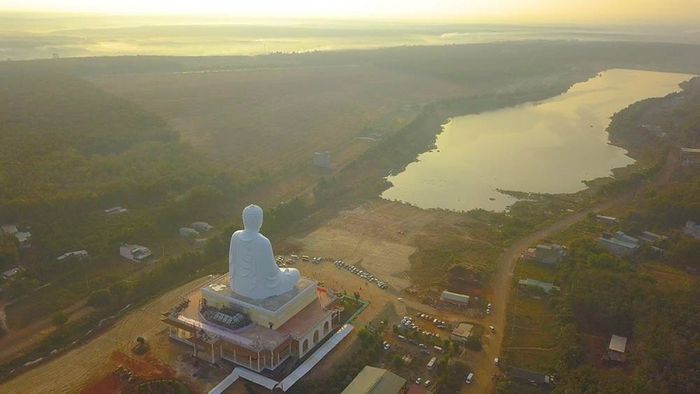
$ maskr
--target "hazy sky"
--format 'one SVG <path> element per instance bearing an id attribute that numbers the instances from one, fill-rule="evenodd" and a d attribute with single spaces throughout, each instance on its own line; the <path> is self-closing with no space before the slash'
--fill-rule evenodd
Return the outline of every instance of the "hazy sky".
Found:
<path id="1" fill-rule="evenodd" d="M 640 23 L 663 24 L 700 22 L 700 0 L 137 0 L 0 0 L 0 10 L 32 11 L 85 12 L 116 14 L 179 14 L 213 16 L 316 18 L 370 18 L 426 20 L 431 19 L 473 22 L 552 23 L 612 23 L 617 24 Z"/>

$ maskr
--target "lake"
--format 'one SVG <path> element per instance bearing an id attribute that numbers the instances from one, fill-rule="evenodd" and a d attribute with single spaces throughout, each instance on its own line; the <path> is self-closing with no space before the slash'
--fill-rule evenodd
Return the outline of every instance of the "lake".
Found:
<path id="1" fill-rule="evenodd" d="M 385 199 L 403 201 L 422 208 L 441 208 L 459 211 L 479 208 L 502 212 L 517 199 L 501 193 L 496 189 L 542 193 L 570 193 L 582 190 L 586 187 L 583 181 L 611 175 L 611 169 L 634 163 L 624 149 L 609 144 L 606 129 L 613 114 L 642 99 L 662 96 L 679 90 L 678 83 L 690 79 L 693 75 L 633 70 L 612 69 L 606 71 L 587 81 L 573 85 L 566 93 L 549 99 L 498 110 L 452 118 L 443 127 L 443 132 L 437 136 L 436 149 L 422 154 L 401 173 L 386 177 L 393 185 L 381 195 Z"/>

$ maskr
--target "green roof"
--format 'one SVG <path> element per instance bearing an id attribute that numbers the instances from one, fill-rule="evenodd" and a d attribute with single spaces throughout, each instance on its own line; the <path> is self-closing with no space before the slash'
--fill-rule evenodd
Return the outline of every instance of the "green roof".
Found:
<path id="1" fill-rule="evenodd" d="M 363 369 L 343 391 L 342 394 L 395 394 L 399 393 L 406 383 L 405 379 L 387 370 L 366 365 Z"/>

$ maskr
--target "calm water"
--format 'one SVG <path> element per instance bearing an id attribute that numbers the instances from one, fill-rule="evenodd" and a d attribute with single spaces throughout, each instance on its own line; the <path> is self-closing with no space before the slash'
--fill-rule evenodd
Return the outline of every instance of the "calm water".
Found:
<path id="1" fill-rule="evenodd" d="M 613 114 L 631 104 L 644 98 L 660 96 L 679 90 L 678 84 L 692 75 L 616 69 L 606 71 L 588 81 L 574 85 L 567 93 L 544 101 L 478 114 L 451 118 L 437 139 L 437 148 L 421 155 L 401 173 L 387 178 L 394 185 L 381 196 L 386 199 L 404 201 L 423 208 L 442 208 L 454 210 L 468 210 L 478 208 L 501 211 L 517 200 L 499 192 L 495 189 L 547 193 L 568 193 L 585 189 L 582 181 L 611 175 L 611 169 L 634 163 L 624 149 L 609 145 L 606 129 Z"/>

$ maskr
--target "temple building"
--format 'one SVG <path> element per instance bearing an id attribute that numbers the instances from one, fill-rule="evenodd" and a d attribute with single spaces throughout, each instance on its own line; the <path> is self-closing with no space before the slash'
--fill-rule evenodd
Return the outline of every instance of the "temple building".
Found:
<path id="1" fill-rule="evenodd" d="M 262 221 L 262 210 L 252 204 L 243 211 L 245 230 L 236 231 L 232 236 L 229 257 L 229 273 L 212 279 L 204 286 L 186 295 L 184 301 L 166 313 L 163 320 L 169 327 L 169 337 L 190 347 L 194 356 L 212 363 L 224 360 L 257 372 L 265 370 L 275 370 L 288 359 L 301 359 L 333 332 L 332 313 L 328 306 L 335 298 L 313 280 L 301 276 L 297 269 L 280 269 L 275 262 L 270 243 L 259 231 Z"/>

